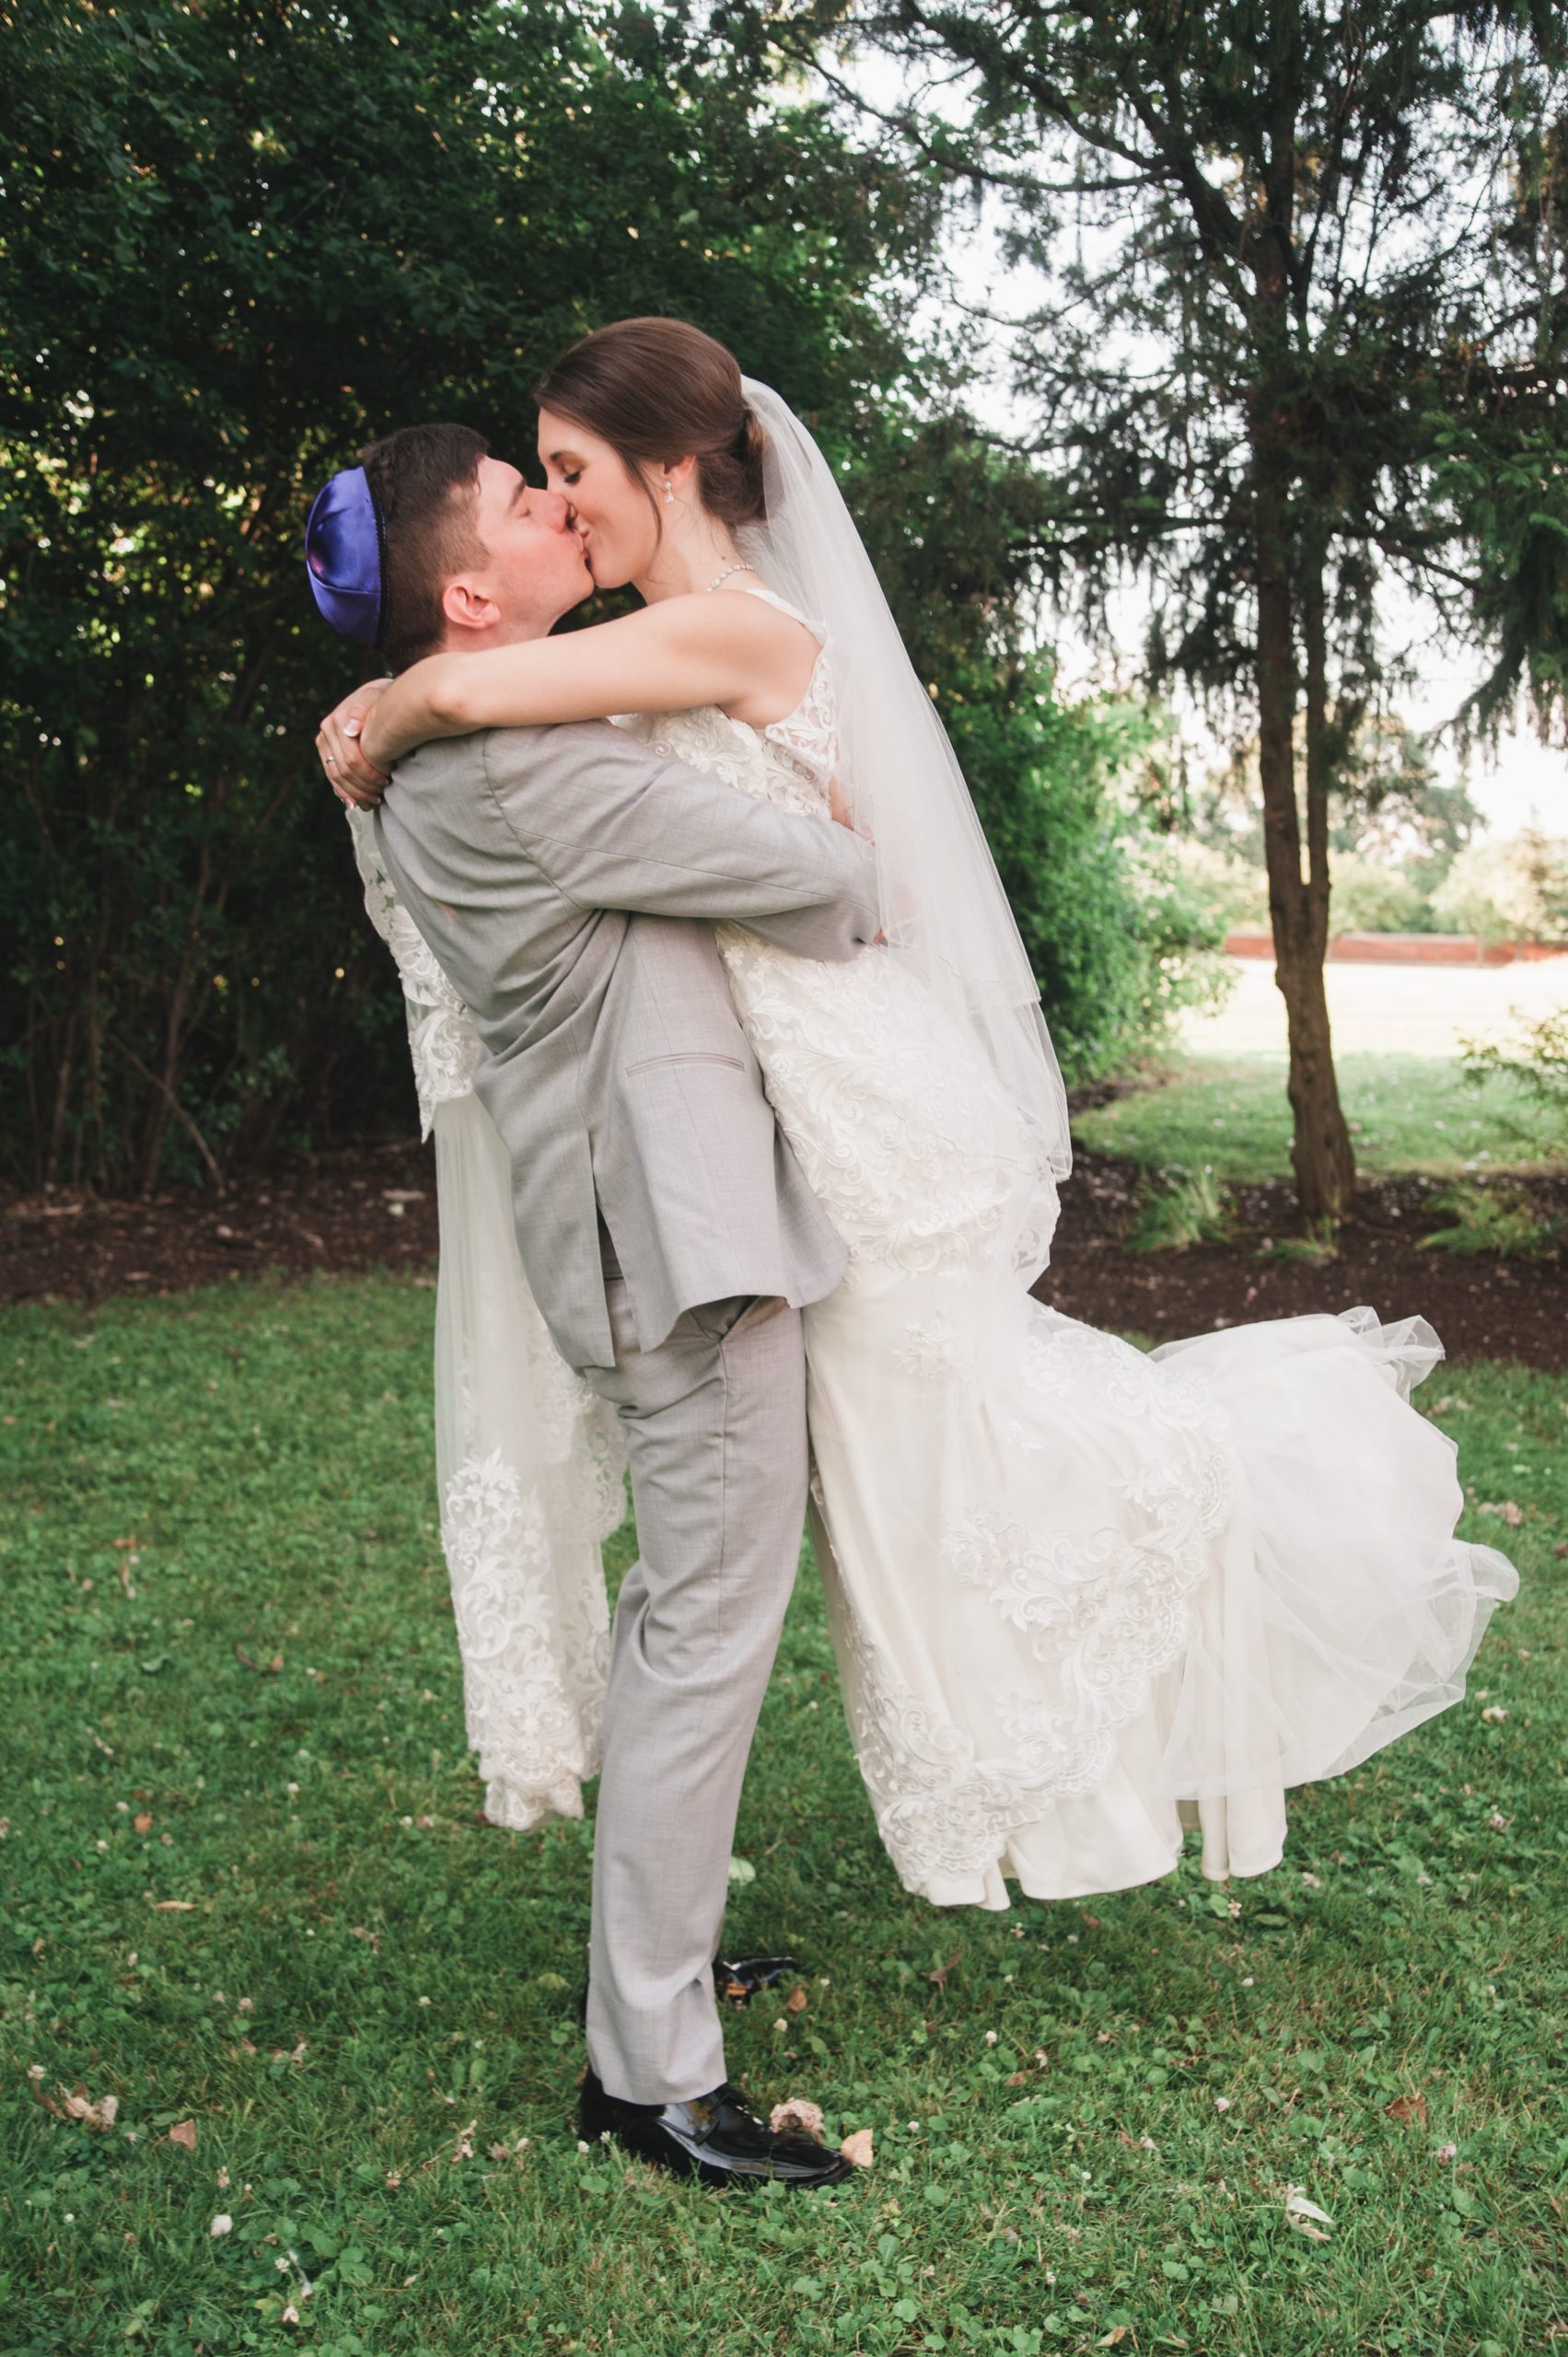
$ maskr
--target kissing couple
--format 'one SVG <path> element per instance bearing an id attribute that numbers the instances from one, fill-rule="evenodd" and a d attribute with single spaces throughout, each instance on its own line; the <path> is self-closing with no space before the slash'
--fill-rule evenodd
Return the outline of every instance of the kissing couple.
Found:
<path id="1" fill-rule="evenodd" d="M 954 756 L 822 452 L 784 401 L 694 326 L 651 318 L 616 322 L 572 347 L 539 388 L 541 492 L 460 426 L 412 426 L 373 445 L 319 493 L 306 536 L 311 588 L 326 620 L 390 666 L 323 721 L 317 748 L 352 820 L 370 913 L 398 958 L 424 1120 L 436 1137 L 442 1244 L 436 1320 L 436 1463 L 469 1715 L 493 1819 L 518 1829 L 582 1810 L 582 1780 L 598 1772 L 581 2130 L 703 2182 L 833 2183 L 848 2165 L 807 2135 L 764 2122 L 726 2078 L 714 1973 L 742 1775 L 809 1515 L 851 1734 L 882 1840 L 905 1887 L 939 1906 L 1078 1898 L 1167 1875 L 1192 1829 L 1209 1875 L 1263 1874 L 1282 1858 L 1287 1788 L 1342 1773 L 1458 1699 L 1493 1608 L 1518 1585 L 1505 1557 L 1454 1537 L 1462 1504 L 1452 1444 L 1409 1404 L 1442 1347 L 1421 1318 L 1384 1325 L 1369 1308 L 1227 1329 L 1144 1353 L 1036 1301 L 1070 1161 L 1066 1105 L 1031 970 Z M 609 1629 L 598 1544 L 622 1511 L 628 1468 L 639 1544 Z M 644 602 L 628 617 L 552 636 L 586 597 L 630 583 Z"/>

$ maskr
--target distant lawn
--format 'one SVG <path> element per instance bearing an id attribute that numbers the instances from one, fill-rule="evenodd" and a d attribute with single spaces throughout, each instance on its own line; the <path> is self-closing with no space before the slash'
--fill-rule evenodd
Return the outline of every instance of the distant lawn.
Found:
<path id="1" fill-rule="evenodd" d="M 1510 1078 L 1491 1076 L 1480 1086 L 1469 1085 L 1453 1061 L 1411 1054 L 1351 1052 L 1337 1059 L 1341 1086 L 1361 1169 L 1369 1176 L 1425 1175 L 1446 1178 L 1467 1170 L 1538 1170 L 1568 1163 L 1568 1140 Z M 1283 1057 L 1259 1054 L 1221 1058 L 1200 1055 L 1185 1057 L 1170 1079 L 1145 1086 L 1111 1104 L 1074 1118 L 1074 1133 L 1086 1147 L 1154 1166 L 1209 1167 L 1225 1181 L 1264 1182 L 1290 1178 L 1290 1122 Z"/>
<path id="2" fill-rule="evenodd" d="M 730 2067 L 766 2103 L 790 2090 L 822 2099 L 833 2131 L 875 2127 L 877 2165 L 834 2197 L 695 2195 L 575 2141 L 592 1823 L 517 1839 L 480 1826 L 428 1471 L 430 1292 L 401 1276 L 9 1314 L 1 1323 L 0 1860 L 0 2348 L 7 2357 L 206 2357 L 302 2348 L 319 2357 L 693 2357 L 1191 2351 L 1204 2357 L 1515 2357 L 1562 2335 L 1568 1820 L 1568 1566 L 1552 1552 L 1568 1514 L 1563 1381 L 1511 1368 L 1448 1365 L 1429 1387 L 1475 1500 L 1517 1512 L 1467 1524 L 1516 1553 L 1526 1591 L 1493 1628 L 1465 1704 L 1363 1770 L 1299 1801 L 1286 1866 L 1225 1893 L 1193 1873 L 1089 1904 L 938 1912 L 900 1891 L 878 1843 L 844 1734 L 814 1573 L 802 1573 L 748 1781 L 737 1847 L 756 1869 L 728 1917 L 737 1948 L 786 1944 L 802 1958 L 802 2009 L 761 2000 L 731 2031 Z M 120 2106 L 107 2135 L 46 2110 L 76 2084 Z M 1291 2186 L 1333 2218 L 1315 2240 L 1286 2214 Z"/>

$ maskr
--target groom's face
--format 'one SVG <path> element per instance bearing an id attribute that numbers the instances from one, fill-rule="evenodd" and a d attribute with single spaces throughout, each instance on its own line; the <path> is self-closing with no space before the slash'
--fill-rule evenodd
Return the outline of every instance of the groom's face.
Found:
<path id="1" fill-rule="evenodd" d="M 532 488 L 516 468 L 488 455 L 480 461 L 474 517 L 476 538 L 483 552 L 483 562 L 460 576 L 463 585 L 495 609 L 488 634 L 526 635 L 545 628 L 591 593 L 595 586 L 570 503 L 559 494 Z"/>

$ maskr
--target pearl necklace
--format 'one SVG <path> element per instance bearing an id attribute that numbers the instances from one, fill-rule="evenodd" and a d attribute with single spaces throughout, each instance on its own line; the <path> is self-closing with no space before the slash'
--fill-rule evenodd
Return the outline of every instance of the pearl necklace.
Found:
<path id="1" fill-rule="evenodd" d="M 756 572 L 757 568 L 749 563 L 739 562 L 722 570 L 707 586 L 703 594 L 710 594 L 734 574 L 741 572 Z"/>

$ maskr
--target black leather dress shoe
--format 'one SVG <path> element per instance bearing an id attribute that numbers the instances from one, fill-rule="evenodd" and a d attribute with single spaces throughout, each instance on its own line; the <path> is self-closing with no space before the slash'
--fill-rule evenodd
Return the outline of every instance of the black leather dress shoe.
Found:
<path id="1" fill-rule="evenodd" d="M 758 1956 L 731 1960 L 721 1956 L 714 1957 L 713 1968 L 716 1991 L 720 1997 L 741 2003 L 798 1970 L 796 1959 L 789 1956 Z"/>
<path id="2" fill-rule="evenodd" d="M 739 2091 L 728 2084 L 700 2098 L 660 2105 L 639 2105 L 608 2096 L 590 2065 L 583 2080 L 579 2101 L 579 2133 L 591 2143 L 607 2135 L 628 2153 L 683 2177 L 693 2177 L 705 2185 L 755 2185 L 772 2180 L 807 2189 L 840 2183 L 853 2172 L 850 2162 L 805 2136 L 775 2133 L 757 2118 Z"/>

